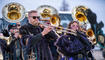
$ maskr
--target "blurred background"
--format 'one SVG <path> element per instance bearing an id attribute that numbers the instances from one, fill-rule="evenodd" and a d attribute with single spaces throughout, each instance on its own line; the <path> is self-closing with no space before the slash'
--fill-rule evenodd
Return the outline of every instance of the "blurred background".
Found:
<path id="1" fill-rule="evenodd" d="M 24 6 L 24 8 L 27 10 L 25 11 L 26 13 L 31 10 L 35 10 L 37 8 L 42 5 L 49 5 L 57 9 L 59 13 L 59 15 L 61 19 L 61 24 L 63 27 L 67 27 L 67 26 L 70 20 L 71 22 L 73 19 L 71 15 L 73 14 L 71 13 L 76 6 L 82 5 L 87 7 L 91 9 L 97 16 L 97 21 L 98 23 L 102 21 L 105 25 L 105 19 L 104 21 L 105 17 L 105 6 L 104 8 L 105 4 L 105 0 L 0 0 L 0 31 L 5 28 L 7 28 L 7 25 L 10 23 L 8 22 L 4 19 L 1 17 L 3 17 L 2 14 L 2 8 L 7 4 L 11 2 L 15 2 L 19 3 Z M 104 60 L 104 56 L 105 58 L 104 54 L 105 54 L 103 50 L 105 48 L 99 46 L 101 45 L 97 44 L 93 50 L 93 55 L 95 56 L 96 60 Z M 26 16 L 22 22 L 21 20 L 22 25 L 23 25 L 27 22 L 27 18 Z M 102 27 L 103 33 L 105 33 L 105 27 Z"/>

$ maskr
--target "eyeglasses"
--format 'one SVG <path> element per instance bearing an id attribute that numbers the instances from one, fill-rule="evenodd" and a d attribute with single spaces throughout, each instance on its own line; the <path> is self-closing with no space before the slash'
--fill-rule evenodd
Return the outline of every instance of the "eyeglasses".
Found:
<path id="1" fill-rule="evenodd" d="M 38 16 L 30 16 L 34 19 L 37 19 L 35 18 L 40 19 L 40 17 Z"/>

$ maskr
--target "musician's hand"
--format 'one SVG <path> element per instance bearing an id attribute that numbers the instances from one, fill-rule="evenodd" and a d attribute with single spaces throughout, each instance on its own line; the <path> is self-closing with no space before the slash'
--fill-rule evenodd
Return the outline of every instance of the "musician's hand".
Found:
<path id="1" fill-rule="evenodd" d="M 9 33 L 5 28 L 3 31 L 2 29 L 3 36 L 9 37 Z"/>
<path id="2" fill-rule="evenodd" d="M 39 24 L 39 25 L 41 28 L 45 28 L 43 24 Z"/>
<path id="3" fill-rule="evenodd" d="M 17 38 L 19 37 L 19 33 L 15 33 L 14 37 Z"/>
<path id="4" fill-rule="evenodd" d="M 42 32 L 42 34 L 43 36 L 49 33 L 53 28 L 52 26 L 49 26 L 45 28 L 44 29 Z"/>
<path id="5" fill-rule="evenodd" d="M 77 30 L 76 33 L 77 33 L 77 37 L 80 38 L 81 34 L 81 31 Z"/>
<path id="6" fill-rule="evenodd" d="M 80 31 L 77 31 L 77 37 L 81 37 L 81 35 L 85 37 L 86 37 L 88 36 L 84 33 Z"/>
<path id="7" fill-rule="evenodd" d="M 19 30 L 18 29 L 14 31 L 14 37 L 17 38 L 19 37 Z"/>

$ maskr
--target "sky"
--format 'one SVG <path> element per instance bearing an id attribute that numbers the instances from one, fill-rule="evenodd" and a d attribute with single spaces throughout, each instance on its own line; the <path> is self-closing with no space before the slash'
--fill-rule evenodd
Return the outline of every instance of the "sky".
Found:
<path id="1" fill-rule="evenodd" d="M 69 6 L 69 11 L 72 11 L 72 9 L 79 5 L 83 5 L 89 8 L 95 13 L 97 14 L 97 22 L 103 21 L 105 25 L 105 19 L 104 21 L 105 17 L 105 0 L 66 0 L 66 2 Z M 3 6 L 11 2 L 17 2 L 21 4 L 25 7 L 26 11 L 26 12 L 30 10 L 34 10 L 35 9 L 41 5 L 48 5 L 52 6 L 58 10 L 59 11 L 62 5 L 62 1 L 64 0 L 0 0 L 0 17 L 2 17 L 2 10 Z M 105 30 L 105 27 L 102 29 Z"/>

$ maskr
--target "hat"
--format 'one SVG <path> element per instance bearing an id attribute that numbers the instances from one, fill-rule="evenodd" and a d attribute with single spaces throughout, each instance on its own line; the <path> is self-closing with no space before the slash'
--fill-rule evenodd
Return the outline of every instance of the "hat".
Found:
<path id="1" fill-rule="evenodd" d="M 10 23 L 8 26 L 8 31 L 11 29 L 16 29 L 17 28 L 16 23 Z"/>

